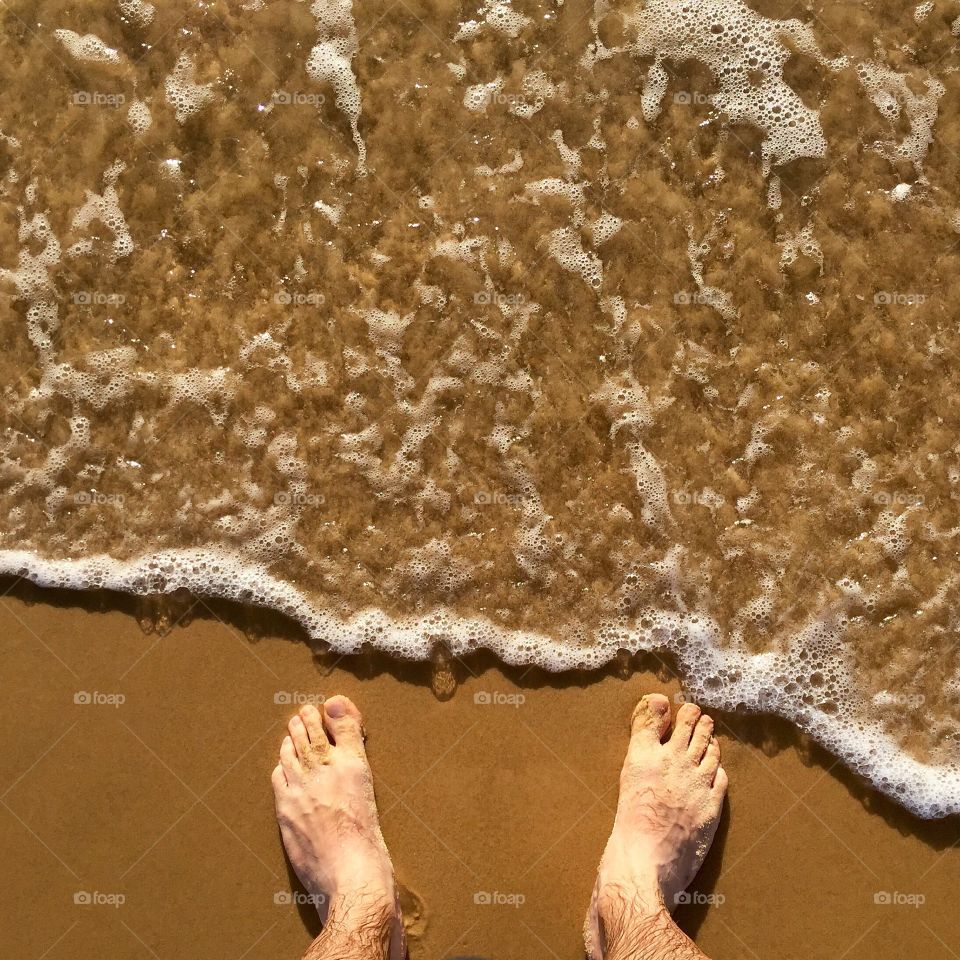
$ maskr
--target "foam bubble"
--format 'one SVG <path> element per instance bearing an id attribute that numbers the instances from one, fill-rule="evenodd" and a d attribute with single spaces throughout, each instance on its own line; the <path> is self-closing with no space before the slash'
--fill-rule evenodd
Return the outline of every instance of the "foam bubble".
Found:
<path id="1" fill-rule="evenodd" d="M 77 60 L 94 63 L 101 63 L 120 64 L 122 57 L 118 50 L 107 46 L 100 38 L 93 34 L 80 35 L 70 29 L 59 29 L 54 31 L 54 35 L 71 55 Z"/>

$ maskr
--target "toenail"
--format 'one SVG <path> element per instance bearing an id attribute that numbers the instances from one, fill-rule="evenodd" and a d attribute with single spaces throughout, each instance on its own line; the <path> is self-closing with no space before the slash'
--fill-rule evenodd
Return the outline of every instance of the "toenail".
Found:
<path id="1" fill-rule="evenodd" d="M 333 718 L 340 718 L 346 715 L 346 710 L 344 698 L 337 697 L 330 700 L 325 703 L 325 710 L 328 715 Z"/>

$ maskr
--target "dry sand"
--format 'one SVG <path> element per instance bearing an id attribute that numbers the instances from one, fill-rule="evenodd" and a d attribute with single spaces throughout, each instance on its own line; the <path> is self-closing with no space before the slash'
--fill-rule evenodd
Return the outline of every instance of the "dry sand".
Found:
<path id="1" fill-rule="evenodd" d="M 366 714 L 383 828 L 410 903 L 420 903 L 411 944 L 411 958 L 495 957 L 501 960 L 581 957 L 580 921 L 612 815 L 629 710 L 642 691 L 679 689 L 666 670 L 556 677 L 533 671 L 506 671 L 487 661 L 453 665 L 461 685 L 446 703 L 433 695 L 428 668 L 367 659 L 324 661 L 285 624 L 237 608 L 199 604 L 165 636 L 145 635 L 132 615 L 144 605 L 121 597 L 47 593 L 10 579 L 0 604 L 4 674 L 0 850 L 3 866 L 2 955 L 12 958 L 298 958 L 318 926 L 309 909 L 281 901 L 294 890 L 273 819 L 269 776 L 290 707 L 276 696 L 349 694 Z M 712 958 L 878 959 L 917 956 L 938 960 L 959 956 L 960 922 L 954 901 L 960 878 L 958 821 L 921 822 L 861 788 L 834 760 L 777 721 L 723 716 L 719 733 L 731 782 L 729 803 L 712 853 L 694 889 L 714 902 L 680 909 L 679 922 Z M 516 905 L 477 904 L 479 893 L 512 897 Z M 75 703 L 78 692 L 95 701 L 120 693 L 123 703 Z M 512 703 L 478 703 L 478 693 L 514 698 Z M 875 903 L 879 892 L 923 903 Z M 76 904 L 80 891 L 110 902 Z"/>

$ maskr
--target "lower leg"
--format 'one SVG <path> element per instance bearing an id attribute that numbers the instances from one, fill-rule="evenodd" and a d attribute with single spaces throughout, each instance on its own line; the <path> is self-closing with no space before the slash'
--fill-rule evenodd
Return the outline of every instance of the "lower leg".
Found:
<path id="1" fill-rule="evenodd" d="M 720 748 L 713 735 L 713 721 L 692 704 L 684 704 L 678 712 L 671 737 L 663 739 L 670 726 L 670 706 L 666 698 L 657 694 L 642 698 L 633 714 L 630 744 L 620 779 L 620 793 L 614 828 L 602 858 L 585 926 L 585 941 L 589 960 L 706 960 L 704 955 L 671 919 L 670 911 L 699 869 L 712 842 L 727 786 L 726 772 L 720 767 Z"/>
<path id="2" fill-rule="evenodd" d="M 608 891 L 597 909 L 599 936 L 605 948 L 602 954 L 603 960 L 708 960 L 705 956 L 675 923 L 660 897 L 650 898 L 638 897 L 635 891 Z"/>
<path id="3" fill-rule="evenodd" d="M 320 934 L 311 944 L 304 955 L 303 960 L 389 960 L 391 953 L 390 947 L 397 915 L 393 904 L 362 897 L 354 898 L 341 898 L 330 903 L 326 921 Z"/>
<path id="4" fill-rule="evenodd" d="M 277 816 L 285 849 L 296 874 L 318 906 L 324 929 L 307 950 L 304 960 L 400 960 L 405 954 L 404 933 L 392 866 L 380 829 L 370 768 L 365 753 L 361 716 L 353 703 L 344 697 L 333 697 L 320 708 L 307 704 L 288 724 L 289 734 L 281 744 L 280 761 L 272 774 Z"/>

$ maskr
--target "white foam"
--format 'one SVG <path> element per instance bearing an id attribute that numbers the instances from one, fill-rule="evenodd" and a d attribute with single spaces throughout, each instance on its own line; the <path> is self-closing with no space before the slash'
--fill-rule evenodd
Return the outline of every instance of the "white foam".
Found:
<path id="1" fill-rule="evenodd" d="M 84 62 L 119 64 L 123 58 L 118 50 L 107 46 L 100 38 L 93 34 L 80 35 L 70 29 L 56 29 L 53 34 L 74 58 Z"/>
<path id="2" fill-rule="evenodd" d="M 189 54 L 181 54 L 172 73 L 165 79 L 165 93 L 167 101 L 174 107 L 177 122 L 181 124 L 214 100 L 214 83 L 200 84 L 195 83 L 195 66 Z"/>
<path id="3" fill-rule="evenodd" d="M 354 143 L 358 152 L 357 173 L 362 176 L 366 171 L 366 146 L 359 132 L 359 119 L 362 108 L 360 88 L 352 67 L 352 62 L 358 50 L 358 36 L 352 12 L 352 0 L 315 0 L 311 7 L 318 34 L 318 41 L 311 51 L 306 64 L 307 74 L 316 82 L 329 83 L 335 91 L 337 108 L 348 118 Z"/>
<path id="4" fill-rule="evenodd" d="M 144 0 L 118 0 L 118 5 L 122 14 L 134 21 L 137 25 L 142 27 L 149 26 L 155 17 L 156 9 L 154 5 Z"/>
<path id="5" fill-rule="evenodd" d="M 653 60 L 646 77 L 641 101 L 645 118 L 652 123 L 659 117 L 670 78 L 664 64 L 696 59 L 709 68 L 720 89 L 705 98 L 735 122 L 750 123 L 765 133 L 762 148 L 764 172 L 800 157 L 823 157 L 828 149 L 817 111 L 807 107 L 783 77 L 783 68 L 794 49 L 834 71 L 846 64 L 845 58 L 829 59 L 821 53 L 811 28 L 797 20 L 776 21 L 756 13 L 741 0 L 652 0 L 623 14 L 625 29 L 633 38 L 622 47 L 607 48 L 597 36 L 597 25 L 610 9 L 609 0 L 596 0 L 593 20 L 595 39 L 582 61 L 589 69 L 598 61 L 624 52 Z"/>
<path id="6" fill-rule="evenodd" d="M 148 131 L 152 124 L 152 116 L 146 103 L 140 100 L 134 100 L 129 107 L 127 115 L 128 123 L 137 135 L 142 135 Z"/>

